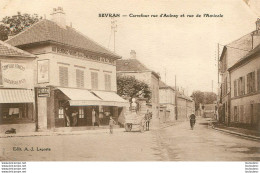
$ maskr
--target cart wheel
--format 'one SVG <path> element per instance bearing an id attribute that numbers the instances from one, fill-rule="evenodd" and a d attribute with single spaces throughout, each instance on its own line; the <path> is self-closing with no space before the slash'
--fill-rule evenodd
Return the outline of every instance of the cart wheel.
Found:
<path id="1" fill-rule="evenodd" d="M 125 124 L 125 129 L 127 132 L 131 131 L 131 127 L 132 129 L 131 124 L 127 124 L 129 123 Z"/>

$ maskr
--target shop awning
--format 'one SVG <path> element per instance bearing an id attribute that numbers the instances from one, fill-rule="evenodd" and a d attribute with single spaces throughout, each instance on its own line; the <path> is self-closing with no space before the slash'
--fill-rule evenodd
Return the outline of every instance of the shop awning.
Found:
<path id="1" fill-rule="evenodd" d="M 129 105 L 128 101 L 125 100 L 115 93 L 114 92 L 100 91 L 93 91 L 93 93 L 95 93 L 98 97 L 102 99 L 102 105 L 107 106 L 118 106 L 120 107 L 125 106 L 129 106 Z"/>
<path id="2" fill-rule="evenodd" d="M 34 95 L 33 90 L 27 89 L 0 89 L 0 103 L 33 103 L 34 101 Z"/>
<path id="3" fill-rule="evenodd" d="M 67 96 L 70 98 L 69 102 L 71 106 L 82 106 L 95 105 L 99 105 L 101 100 L 102 99 L 100 99 L 87 90 L 80 89 L 64 88 L 57 88 L 61 91 Z"/>

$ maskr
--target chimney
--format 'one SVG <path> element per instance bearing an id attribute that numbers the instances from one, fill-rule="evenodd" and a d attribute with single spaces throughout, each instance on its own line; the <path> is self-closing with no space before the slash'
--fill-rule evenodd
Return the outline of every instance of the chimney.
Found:
<path id="1" fill-rule="evenodd" d="M 53 10 L 52 15 L 51 13 L 52 17 L 52 21 L 59 25 L 60 27 L 65 28 L 66 28 L 66 21 L 65 14 L 62 7 L 58 7 L 57 10 L 55 7 Z"/>
<path id="2" fill-rule="evenodd" d="M 131 50 L 130 55 L 130 59 L 136 59 L 136 54 L 135 50 Z"/>

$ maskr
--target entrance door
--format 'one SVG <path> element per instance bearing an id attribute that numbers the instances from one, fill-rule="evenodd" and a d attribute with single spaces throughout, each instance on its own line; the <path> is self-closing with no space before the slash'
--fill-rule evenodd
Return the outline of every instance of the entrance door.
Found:
<path id="1" fill-rule="evenodd" d="M 254 123 L 254 108 L 253 104 L 250 104 L 250 113 L 251 121 L 251 125 L 255 124 Z"/>

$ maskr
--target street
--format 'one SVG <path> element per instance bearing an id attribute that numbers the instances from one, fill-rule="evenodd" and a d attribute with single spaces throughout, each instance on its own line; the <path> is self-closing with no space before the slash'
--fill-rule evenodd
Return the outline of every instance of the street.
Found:
<path id="1" fill-rule="evenodd" d="M 196 122 L 194 130 L 190 129 L 188 121 L 184 122 L 179 122 L 172 126 L 156 130 L 143 133 L 137 132 L 132 132 L 116 131 L 112 135 L 107 132 L 93 134 L 89 133 L 76 135 L 45 136 L 25 137 L 1 138 L 0 143 L 2 149 L 0 156 L 1 161 L 7 160 L 16 161 L 20 160 L 25 161 L 254 161 L 260 161 L 260 151 L 259 142 L 223 133 L 208 127 L 207 123 L 205 119 L 201 119 Z"/>

